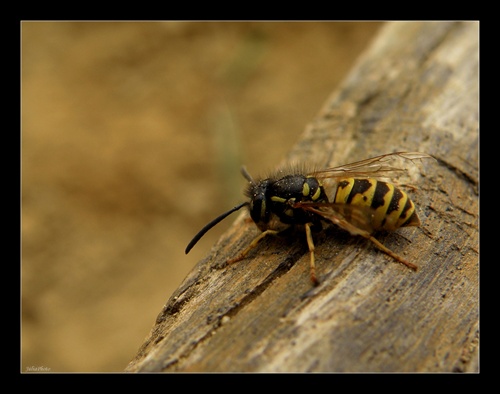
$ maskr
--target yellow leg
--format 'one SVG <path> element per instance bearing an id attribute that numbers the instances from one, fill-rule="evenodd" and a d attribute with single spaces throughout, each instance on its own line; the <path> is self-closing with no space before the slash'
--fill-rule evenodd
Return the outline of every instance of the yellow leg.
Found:
<path id="1" fill-rule="evenodd" d="M 419 267 L 414 264 L 409 262 L 404 259 L 386 247 L 376 239 L 372 236 L 367 237 L 367 236 L 364 237 L 368 239 L 376 245 L 379 249 L 393 258 L 397 261 L 416 271 Z"/>
<path id="2" fill-rule="evenodd" d="M 250 251 L 257 246 L 257 245 L 262 239 L 268 235 L 275 235 L 279 232 L 277 231 L 268 229 L 255 238 L 242 253 L 237 256 L 237 257 L 230 259 L 227 260 L 227 264 L 231 264 L 238 261 L 243 260 Z"/>
<path id="3" fill-rule="evenodd" d="M 414 264 L 410 263 L 386 247 L 371 235 L 371 232 L 366 230 L 367 229 L 360 228 L 352 224 L 348 221 L 338 212 L 333 211 L 329 212 L 321 211 L 314 207 L 305 205 L 304 209 L 324 217 L 348 232 L 352 235 L 359 235 L 369 240 L 380 250 L 399 262 L 416 271 L 419 268 Z M 308 242 L 311 253 L 311 255 L 313 254 L 314 246 L 312 246 L 312 250 L 311 252 L 312 238 L 309 234 L 308 237 Z M 311 260 L 311 267 L 315 264 L 312 256 Z M 308 227 L 306 224 L 306 232 L 308 231 Z"/>
<path id="4" fill-rule="evenodd" d="M 311 231 L 310 226 L 311 228 L 312 223 L 306 223 L 305 226 L 306 236 L 309 250 L 310 254 L 310 275 L 312 283 L 316 286 L 319 284 L 319 281 L 317 280 L 315 266 L 315 257 L 314 252 L 315 248 L 314 245 Z"/>

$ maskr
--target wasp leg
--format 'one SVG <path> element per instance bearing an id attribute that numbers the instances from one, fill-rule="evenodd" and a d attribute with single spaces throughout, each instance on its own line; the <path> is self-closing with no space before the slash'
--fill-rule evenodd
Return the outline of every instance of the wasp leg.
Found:
<path id="1" fill-rule="evenodd" d="M 317 286 L 319 283 L 316 276 L 315 263 L 315 258 L 314 251 L 315 249 L 311 231 L 310 227 L 312 226 L 312 223 L 306 223 L 305 226 L 306 236 L 309 250 L 310 254 L 310 274 L 311 280 L 314 286 Z"/>
<path id="2" fill-rule="evenodd" d="M 397 261 L 416 271 L 419 267 L 414 264 L 409 262 L 404 259 L 386 247 L 376 239 L 372 236 L 368 236 L 361 234 L 362 235 L 366 238 L 368 239 L 375 244 L 375 246 L 388 255 L 393 258 Z"/>
<path id="3" fill-rule="evenodd" d="M 230 259 L 227 260 L 227 264 L 230 264 L 243 260 L 250 251 L 257 246 L 257 245 L 262 239 L 268 235 L 275 235 L 279 233 L 279 231 L 269 229 L 263 232 L 253 240 L 243 252 L 234 258 Z"/>
<path id="4" fill-rule="evenodd" d="M 334 224 L 347 231 L 352 235 L 359 235 L 371 241 L 377 248 L 391 257 L 397 261 L 416 271 L 418 268 L 417 266 L 407 261 L 386 247 L 371 235 L 371 232 L 364 229 L 356 226 L 348 221 L 338 212 L 325 212 L 309 206 L 303 207 L 308 211 L 315 213 L 322 216 L 324 218 L 330 220 Z M 308 243 L 309 241 L 309 235 L 308 237 Z M 307 232 L 307 225 L 306 230 Z M 312 244 L 312 237 L 311 242 Z"/>

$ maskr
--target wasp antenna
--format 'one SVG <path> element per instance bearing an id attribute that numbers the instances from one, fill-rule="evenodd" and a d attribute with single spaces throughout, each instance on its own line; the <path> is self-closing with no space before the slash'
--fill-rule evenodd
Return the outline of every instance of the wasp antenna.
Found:
<path id="1" fill-rule="evenodd" d="M 232 213 L 240 209 L 244 206 L 249 204 L 247 201 L 236 206 L 230 210 L 222 214 L 210 222 L 201 229 L 190 242 L 187 246 L 185 250 L 185 254 L 188 254 L 189 252 L 208 230 L 209 230 Z"/>
<path id="2" fill-rule="evenodd" d="M 242 166 L 241 168 L 241 172 L 242 174 L 252 185 L 256 183 L 255 182 L 251 176 L 248 172 L 245 166 Z"/>

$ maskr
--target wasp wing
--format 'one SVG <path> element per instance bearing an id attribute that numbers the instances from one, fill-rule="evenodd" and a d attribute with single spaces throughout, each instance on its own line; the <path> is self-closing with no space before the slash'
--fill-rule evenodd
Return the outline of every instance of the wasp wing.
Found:
<path id="1" fill-rule="evenodd" d="M 327 203 L 301 202 L 294 204 L 294 208 L 300 208 L 316 214 L 338 226 L 354 235 L 359 235 L 366 236 L 372 234 L 374 229 L 372 224 L 375 210 L 369 206 L 351 205 L 347 204 L 326 202 Z"/>
<path id="2" fill-rule="evenodd" d="M 394 165 L 393 163 L 399 159 L 409 160 L 413 162 L 415 160 L 434 157 L 427 154 L 418 152 L 396 152 L 375 157 L 339 166 L 313 172 L 311 175 L 318 178 L 341 178 L 372 177 L 383 177 L 395 172 L 404 172 L 405 169 Z"/>
<path id="3" fill-rule="evenodd" d="M 414 270 L 418 270 L 418 266 L 409 262 L 386 247 L 371 235 L 372 231 L 371 224 L 373 217 L 370 213 L 372 209 L 367 206 L 357 206 L 333 203 L 317 203 L 306 202 L 294 204 L 294 207 L 299 207 L 305 210 L 321 216 L 322 218 L 327 220 L 347 231 L 352 235 L 359 235 L 369 240 L 379 249 L 401 263 Z"/>

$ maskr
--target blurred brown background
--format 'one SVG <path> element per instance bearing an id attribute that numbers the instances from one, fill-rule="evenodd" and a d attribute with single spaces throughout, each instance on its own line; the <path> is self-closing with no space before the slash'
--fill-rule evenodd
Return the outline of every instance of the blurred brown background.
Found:
<path id="1" fill-rule="evenodd" d="M 378 23 L 310 22 L 25 22 L 21 23 L 22 53 L 22 337 L 21 350 L 22 372 L 35 368 L 53 371 L 122 371 L 141 345 L 165 302 L 198 260 L 202 259 L 233 219 L 229 218 L 206 235 L 187 257 L 183 249 L 198 230 L 212 218 L 242 201 L 245 182 L 238 170 L 243 162 L 256 177 L 279 164 L 382 24 Z"/>

